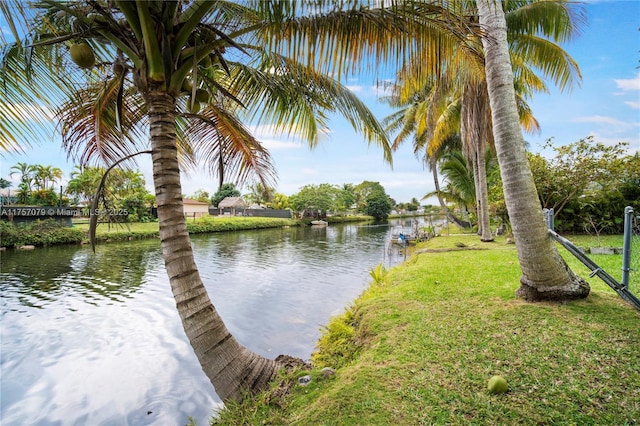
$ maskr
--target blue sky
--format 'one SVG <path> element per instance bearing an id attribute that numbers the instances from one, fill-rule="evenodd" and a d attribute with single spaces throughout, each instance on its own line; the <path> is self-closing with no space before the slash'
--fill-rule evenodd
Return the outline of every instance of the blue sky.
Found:
<path id="1" fill-rule="evenodd" d="M 560 93 L 550 85 L 550 94 L 537 94 L 529 103 L 541 126 L 541 133 L 537 135 L 524 134 L 531 151 L 540 152 L 542 144 L 551 137 L 557 145 L 570 143 L 591 135 L 599 142 L 613 144 L 622 141 L 628 142 L 632 151 L 640 150 L 640 0 L 622 1 L 591 1 L 585 4 L 588 22 L 580 36 L 562 47 L 579 63 L 583 78 L 581 85 L 568 92 Z M 380 182 L 397 202 L 409 201 L 433 190 L 431 174 L 414 155 L 409 143 L 394 154 L 393 168 L 384 162 L 381 150 L 374 146 L 368 147 L 362 136 L 355 133 L 345 121 L 337 118 L 330 121 L 329 133 L 318 147 L 311 152 L 301 141 L 274 136 L 265 128 L 255 129 L 257 135 L 269 149 L 278 172 L 277 190 L 288 195 L 295 193 L 304 185 L 325 183 L 336 184 L 350 183 L 357 184 L 365 180 Z M 0 159 L 0 176 L 8 179 L 9 168 L 18 162 L 58 166 L 67 174 L 73 169 L 73 164 L 67 161 L 57 137 L 50 141 L 40 141 L 39 145 L 22 154 L 4 153 Z M 380 90 L 375 87 L 375 80 L 392 78 L 392 73 L 380 74 L 348 79 L 345 83 L 365 101 L 380 120 L 393 111 L 377 100 Z M 212 193 L 217 189 L 216 178 L 201 171 L 183 177 L 183 194 L 190 195 L 200 188 Z M 152 185 L 150 160 L 143 160 L 138 163 L 152 192 Z M 0 20 L 0 28 L 6 32 L 5 24 Z"/>

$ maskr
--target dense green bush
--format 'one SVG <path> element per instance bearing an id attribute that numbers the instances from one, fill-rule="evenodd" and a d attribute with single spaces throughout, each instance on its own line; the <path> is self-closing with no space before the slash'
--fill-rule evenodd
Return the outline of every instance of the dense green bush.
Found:
<path id="1" fill-rule="evenodd" d="M 30 224 L 20 225 L 15 225 L 5 221 L 0 222 L 0 246 L 5 247 L 12 247 L 24 245 L 33 245 L 40 246 L 58 244 L 80 243 L 86 237 L 86 233 L 82 230 L 69 227 L 52 219 L 38 220 Z"/>
<path id="2" fill-rule="evenodd" d="M 252 217 L 235 218 L 232 220 L 227 220 L 219 218 L 206 217 L 195 221 L 187 221 L 187 229 L 190 234 L 241 230 L 252 229 L 261 229 L 279 227 L 296 224 L 295 222 L 289 219 L 260 218 Z"/>
<path id="3" fill-rule="evenodd" d="M 122 231 L 113 232 L 105 233 L 97 233 L 96 238 L 96 242 L 110 242 L 127 241 L 141 239 L 159 238 L 159 230 L 145 231 L 137 230 L 133 231 L 123 227 Z"/>

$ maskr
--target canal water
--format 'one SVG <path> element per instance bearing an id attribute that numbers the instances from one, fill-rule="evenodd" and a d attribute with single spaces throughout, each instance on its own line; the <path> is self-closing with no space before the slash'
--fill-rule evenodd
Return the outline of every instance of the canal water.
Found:
<path id="1" fill-rule="evenodd" d="M 88 246 L 72 246 L 41 248 L 31 251 L 5 251 L 0 254 L 0 289 L 1 301 L 0 340 L 1 376 L 0 425 L 184 425 L 190 416 L 204 426 L 221 402 L 202 371 L 183 332 L 164 269 L 158 240 L 98 245 L 95 255 Z M 308 360 L 324 326 L 330 317 L 341 313 L 370 283 L 369 271 L 380 262 L 388 267 L 402 262 L 404 254 L 389 245 L 390 231 L 399 221 L 383 225 L 340 225 L 324 227 L 300 227 L 203 235 L 192 238 L 196 261 L 211 298 L 232 334 L 250 349 L 271 358 L 283 353 Z"/>

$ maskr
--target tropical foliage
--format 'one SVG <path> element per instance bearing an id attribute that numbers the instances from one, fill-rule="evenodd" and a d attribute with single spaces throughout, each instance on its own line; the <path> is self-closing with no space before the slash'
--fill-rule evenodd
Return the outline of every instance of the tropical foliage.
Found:
<path id="1" fill-rule="evenodd" d="M 70 227 L 54 219 L 48 219 L 44 220 L 38 220 L 34 222 L 17 226 L 12 223 L 4 221 L 0 221 L 0 247 L 18 247 L 24 245 L 47 246 L 45 245 L 64 244 L 79 243 L 86 238 L 86 232 L 80 229 Z"/>
<path id="2" fill-rule="evenodd" d="M 211 205 L 216 208 L 222 200 L 227 197 L 237 197 L 242 196 L 240 192 L 233 183 L 228 183 L 222 185 L 219 189 L 211 198 Z"/>
<path id="3" fill-rule="evenodd" d="M 393 207 L 393 202 L 384 190 L 373 191 L 366 196 L 366 205 L 364 211 L 366 215 L 374 217 L 375 220 L 386 220 L 390 213 Z"/>
<path id="4" fill-rule="evenodd" d="M 419 41 L 414 36 L 426 37 L 436 29 L 452 34 L 450 40 L 460 41 L 462 20 L 443 19 L 443 7 L 415 2 L 368 10 L 357 4 L 331 4 L 249 1 L 244 3 L 221 1 L 76 1 L 51 0 L 23 6 L 18 0 L 1 7 L 17 42 L 3 45 L 1 82 L 9 89 L 2 92 L 2 101 L 12 105 L 37 101 L 55 113 L 66 151 L 83 166 L 94 160 L 113 166 L 143 152 L 152 155 L 161 242 L 167 271 L 185 331 L 204 370 L 223 400 L 238 398 L 246 391 L 264 387 L 280 365 L 243 348 L 229 333 L 209 299 L 195 264 L 183 215 L 180 172 L 202 159 L 213 173 L 218 172 L 220 184 L 229 178 L 239 183 L 251 178 L 268 187 L 275 174 L 267 151 L 242 123 L 251 120 L 271 124 L 277 131 L 298 134 L 314 146 L 327 126 L 330 113 L 342 114 L 367 141 L 382 147 L 386 160 L 391 160 L 386 136 L 373 115 L 353 93 L 329 75 L 344 76 L 347 64 L 355 67 L 363 57 L 386 60 Z M 0 139 L 6 147 L 23 142 L 28 145 L 28 136 L 36 131 L 29 124 L 15 125 L 16 118 L 23 118 L 11 108 L 0 110 Z"/>
<path id="5" fill-rule="evenodd" d="M 384 188 L 379 182 L 364 181 L 357 185 L 351 184 L 334 185 L 326 183 L 307 185 L 301 188 L 299 192 L 295 193 L 288 197 L 289 207 L 300 217 L 323 217 L 329 213 L 334 216 L 357 213 L 373 217 L 378 220 L 386 219 L 394 207 L 403 210 L 416 211 L 420 205 L 415 198 L 411 203 L 404 203 L 404 205 L 396 205 L 394 200 L 389 197 Z"/>
<path id="6" fill-rule="evenodd" d="M 206 190 L 202 189 L 197 189 L 193 195 L 186 197 L 187 198 L 193 199 L 202 202 L 210 202 L 210 198 L 211 198 L 209 194 Z"/>
<path id="7" fill-rule="evenodd" d="M 299 192 L 290 196 L 288 200 L 291 207 L 301 218 L 308 217 L 325 217 L 328 211 L 332 210 L 336 204 L 338 190 L 335 186 L 325 183 L 317 185 L 307 185 L 301 188 Z"/>
<path id="8" fill-rule="evenodd" d="M 16 194 L 16 200 L 18 204 L 26 204 L 46 206 L 54 206 L 62 202 L 60 192 L 56 190 L 55 184 L 61 181 L 63 174 L 61 169 L 48 165 L 35 165 L 20 162 L 11 167 L 10 176 L 18 176 L 19 182 Z"/>
<path id="9" fill-rule="evenodd" d="M 411 63 L 399 71 L 391 95 L 385 100 L 392 106 L 401 109 L 385 119 L 389 130 L 397 130 L 394 149 L 413 135 L 414 152 L 433 170 L 436 191 L 443 209 L 447 209 L 442 201 L 435 164 L 437 159 L 458 136 L 462 143 L 462 152 L 474 177 L 475 193 L 473 198 L 476 205 L 472 210 L 478 214 L 479 233 L 484 241 L 492 240 L 489 221 L 488 196 L 485 165 L 487 148 L 493 146 L 489 101 L 485 79 L 484 54 L 479 36 L 469 31 L 467 42 L 450 50 L 438 47 L 437 56 L 427 52 L 416 54 Z M 555 42 L 564 41 L 579 29 L 581 22 L 580 11 L 573 5 L 565 1 L 545 2 L 529 1 L 504 2 L 510 55 L 514 70 L 517 103 L 520 120 L 525 130 L 534 131 L 539 127 L 525 100 L 535 91 L 546 91 L 547 87 L 537 73 L 550 78 L 563 90 L 580 79 L 578 65 Z M 452 2 L 451 7 L 466 15 L 478 14 L 474 2 Z M 424 62 L 438 62 L 437 72 L 425 72 Z M 447 211 L 450 219 L 458 220 Z"/>
<path id="10" fill-rule="evenodd" d="M 245 194 L 244 197 L 250 204 L 262 205 L 266 205 L 273 199 L 273 195 L 276 188 L 266 187 L 261 183 L 255 183 L 249 186 L 249 193 Z"/>
<path id="11" fill-rule="evenodd" d="M 624 207 L 629 206 L 640 209 L 640 157 L 637 153 L 633 155 L 628 155 L 628 144 L 606 145 L 595 141 L 591 136 L 576 142 L 560 146 L 554 146 L 549 143 L 547 147 L 556 154 L 548 159 L 538 154 L 529 154 L 529 160 L 542 206 L 554 209 L 556 229 L 560 232 L 571 232 L 576 233 L 600 231 L 604 233 L 622 233 Z"/>

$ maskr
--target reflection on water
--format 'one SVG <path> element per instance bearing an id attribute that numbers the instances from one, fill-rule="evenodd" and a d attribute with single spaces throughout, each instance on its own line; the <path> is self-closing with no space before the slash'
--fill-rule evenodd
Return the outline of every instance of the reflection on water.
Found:
<path id="1" fill-rule="evenodd" d="M 94 255 L 88 247 L 56 247 L 25 251 L 9 251 L 1 253 L 0 290 L 2 298 L 0 344 L 2 392 L 0 418 L 1 425 L 42 424 L 64 425 L 69 424 L 185 424 L 189 415 L 204 425 L 219 401 L 211 385 L 202 372 L 182 329 L 164 269 L 158 240 L 99 245 Z M 322 327 L 330 316 L 340 313 L 369 283 L 368 270 L 382 261 L 388 266 L 402 260 L 397 252 L 387 253 L 388 226 L 343 225 L 319 228 L 305 227 L 194 236 L 192 241 L 197 263 L 212 300 L 232 333 L 249 348 L 272 359 L 282 353 L 308 359 Z"/>
<path id="2" fill-rule="evenodd" d="M 157 264 L 161 255 L 157 242 L 146 241 L 135 244 L 122 244 L 116 250 L 111 246 L 98 246 L 95 254 L 88 249 L 81 249 L 66 247 L 53 247 L 29 251 L 8 251 L 2 253 L 2 260 L 0 289 L 3 295 L 13 295 L 19 305 L 37 308 L 41 308 L 59 299 L 66 299 L 70 291 L 90 303 L 97 303 L 108 298 L 117 303 L 128 297 L 140 287 L 145 272 L 148 266 Z M 18 305 L 5 306 L 9 309 L 20 309 Z"/>

